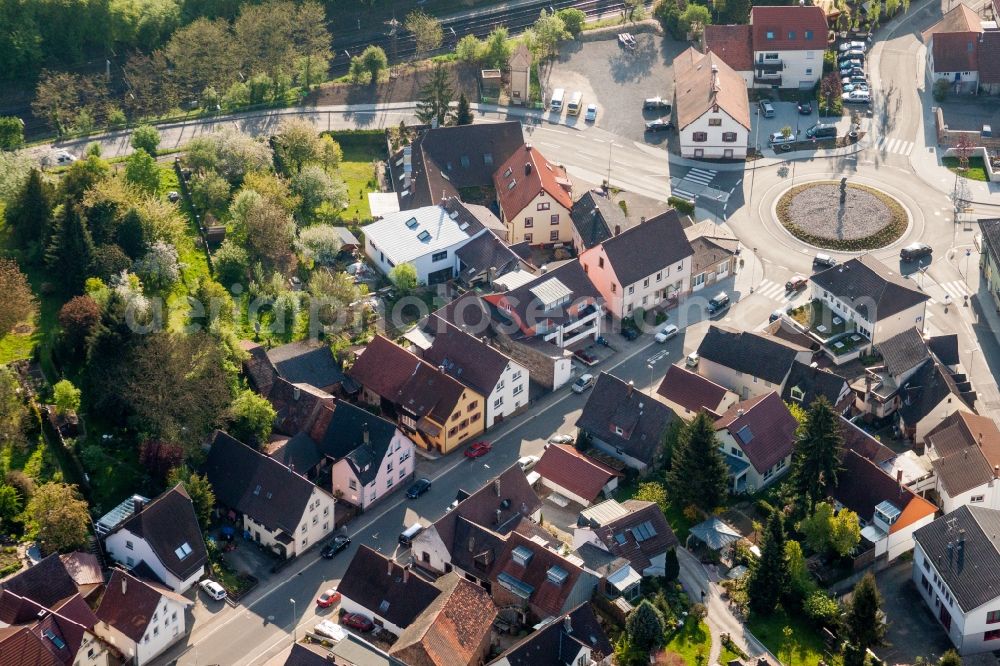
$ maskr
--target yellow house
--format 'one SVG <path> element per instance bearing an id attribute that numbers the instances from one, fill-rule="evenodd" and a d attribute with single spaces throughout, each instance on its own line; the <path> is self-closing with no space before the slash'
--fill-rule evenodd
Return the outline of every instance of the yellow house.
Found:
<path id="1" fill-rule="evenodd" d="M 439 368 L 430 364 L 380 335 L 375 337 L 358 358 L 348 374 L 362 386 L 361 401 L 379 407 L 383 416 L 395 420 L 403 431 L 420 447 L 444 454 L 485 431 L 485 398 L 477 392 L 463 385 Z"/>
<path id="2" fill-rule="evenodd" d="M 525 144 L 524 150 L 518 150 L 495 172 L 493 178 L 502 220 L 506 226 L 508 243 L 513 245 L 525 241 L 533 245 L 572 244 L 574 225 L 570 216 L 572 205 L 572 184 L 564 167 L 550 163 L 530 144 Z"/>

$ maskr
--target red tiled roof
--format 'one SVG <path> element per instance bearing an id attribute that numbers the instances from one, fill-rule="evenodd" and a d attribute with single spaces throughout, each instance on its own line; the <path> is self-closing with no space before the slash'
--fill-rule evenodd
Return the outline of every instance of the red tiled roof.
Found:
<path id="1" fill-rule="evenodd" d="M 754 51 L 809 50 L 817 50 L 822 53 L 826 49 L 828 28 L 825 14 L 822 8 L 813 5 L 791 6 L 753 6 L 750 13 L 750 22 L 752 27 Z M 806 31 L 812 31 L 811 39 L 806 38 Z M 768 33 L 773 37 L 768 40 Z"/>
<path id="2" fill-rule="evenodd" d="M 696 373 L 692 372 L 681 366 L 675 365 L 669 367 L 657 391 L 658 395 L 690 411 L 695 413 L 704 409 L 715 415 L 727 392 L 725 388 Z"/>
<path id="3" fill-rule="evenodd" d="M 973 10 L 963 3 L 959 3 L 955 8 L 945 14 L 942 19 L 922 33 L 922 39 L 926 44 L 929 36 L 945 33 L 964 33 L 971 32 L 982 33 L 983 29 L 978 15 Z"/>
<path id="4" fill-rule="evenodd" d="M 746 84 L 742 77 L 715 52 L 703 54 L 690 47 L 674 59 L 676 113 L 679 128 L 683 129 L 717 106 L 743 127 L 750 129 L 750 113 Z"/>
<path id="5" fill-rule="evenodd" d="M 140 642 L 158 604 L 162 594 L 143 581 L 120 570 L 114 570 L 104 595 L 97 610 L 97 615 L 99 619 L 117 629 L 133 641 Z"/>
<path id="6" fill-rule="evenodd" d="M 599 496 L 604 486 L 612 479 L 622 475 L 615 470 L 577 451 L 575 446 L 568 445 L 552 445 L 548 447 L 534 469 L 540 476 L 592 502 Z"/>
<path id="7" fill-rule="evenodd" d="M 981 84 L 995 84 L 1000 83 L 1000 31 L 991 30 L 981 34 L 978 47 L 979 55 L 979 75 Z"/>
<path id="8" fill-rule="evenodd" d="M 753 70 L 753 58 L 752 31 L 750 25 L 707 25 L 704 30 L 703 41 L 705 51 L 712 51 L 734 70 L 738 72 L 749 71 Z"/>
<path id="9" fill-rule="evenodd" d="M 493 178 L 501 209 L 508 219 L 518 214 L 542 191 L 546 192 L 559 203 L 568 210 L 572 207 L 572 200 L 569 190 L 563 187 L 559 182 L 570 183 L 565 168 L 549 163 L 538 150 L 526 143 L 524 151 L 518 150 L 495 171 Z M 509 168 L 511 173 L 505 176 Z"/>
<path id="10" fill-rule="evenodd" d="M 564 606 L 583 572 L 580 567 L 557 553 L 516 532 L 512 532 L 507 538 L 507 547 L 500 557 L 493 577 L 493 587 L 500 587 L 496 577 L 501 573 L 505 573 L 534 588 L 528 601 L 539 617 L 558 616 L 564 612 Z M 532 557 L 524 568 L 513 560 L 513 550 L 518 547 L 524 547 L 532 552 Z M 548 572 L 552 566 L 557 566 L 567 572 L 567 577 L 560 585 L 549 580 Z"/>
<path id="11" fill-rule="evenodd" d="M 658 505 L 652 502 L 637 500 L 626 500 L 621 506 L 627 510 L 628 514 L 595 528 L 595 532 L 604 544 L 607 550 L 616 556 L 628 559 L 633 569 L 640 573 L 650 567 L 652 559 L 677 546 L 679 542 Z M 641 541 L 637 541 L 635 528 L 647 522 L 650 523 L 655 533 L 651 538 L 647 538 Z"/>
<path id="12" fill-rule="evenodd" d="M 960 33 L 939 33 L 932 36 L 931 46 L 933 57 L 933 65 L 935 73 L 948 72 L 955 72 L 978 71 L 979 65 L 977 43 L 979 36 L 976 32 L 962 32 Z"/>
<path id="13" fill-rule="evenodd" d="M 757 472 L 762 473 L 774 466 L 779 461 L 793 452 L 798 424 L 776 392 L 773 391 L 762 396 L 738 403 L 730 408 L 715 424 L 716 429 L 727 429 L 740 446 Z M 744 428 L 749 428 L 745 435 L 739 435 Z"/>

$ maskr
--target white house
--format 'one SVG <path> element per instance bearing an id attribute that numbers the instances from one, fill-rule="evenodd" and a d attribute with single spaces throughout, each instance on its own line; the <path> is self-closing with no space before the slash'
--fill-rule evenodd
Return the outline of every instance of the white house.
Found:
<path id="1" fill-rule="evenodd" d="M 472 239 L 488 231 L 480 219 L 459 200 L 453 197 L 438 204 L 389 214 L 380 220 L 363 227 L 365 255 L 387 275 L 397 266 L 408 262 L 415 268 L 418 282 L 422 284 L 438 284 L 456 277 L 461 269 L 461 264 L 456 252 Z"/>
<path id="2" fill-rule="evenodd" d="M 795 445 L 798 424 L 776 391 L 772 392 L 738 403 L 730 408 L 715 421 L 715 428 L 719 446 L 729 467 L 732 481 L 731 493 L 754 492 L 768 485 L 788 472 L 791 467 L 791 460 Z"/>
<path id="3" fill-rule="evenodd" d="M 528 405 L 529 383 L 529 372 L 527 368 L 480 339 L 437 317 L 431 317 L 423 331 L 433 337 L 430 346 L 418 352 L 426 361 L 438 367 L 461 383 L 485 397 L 486 429 L 523 410 Z"/>
<path id="4" fill-rule="evenodd" d="M 300 554 L 321 541 L 335 529 L 334 511 L 336 500 L 331 494 L 319 488 L 300 473 L 272 458 L 250 448 L 224 432 L 216 431 L 204 470 L 213 488 L 219 509 L 241 519 L 243 529 L 248 532 L 253 540 L 284 558 L 290 558 Z"/>
<path id="5" fill-rule="evenodd" d="M 691 259 L 693 250 L 684 232 L 679 215 L 672 209 L 609 238 L 581 253 L 579 260 L 585 273 L 603 297 L 605 308 L 614 318 L 623 319 L 638 309 L 649 310 L 677 302 L 680 295 L 690 289 Z"/>
<path id="6" fill-rule="evenodd" d="M 823 71 L 823 58 L 827 45 L 827 20 L 823 9 L 817 5 L 800 4 L 784 6 L 753 6 L 750 13 L 750 23 L 752 31 L 754 79 L 754 87 L 770 87 L 810 89 L 821 79 Z"/>
<path id="7" fill-rule="evenodd" d="M 658 506 L 653 502 L 630 500 L 620 503 L 612 499 L 585 509 L 580 514 L 573 532 L 572 548 L 577 551 L 585 544 L 590 544 L 615 556 L 627 559 L 633 570 L 644 576 L 664 576 L 667 552 L 677 546 L 679 542 Z"/>
<path id="8" fill-rule="evenodd" d="M 675 101 L 674 110 L 682 156 L 692 158 L 729 159 L 746 159 L 751 124 L 747 88 L 742 77 L 713 52 L 703 54 L 693 48 L 689 48 L 673 60 Z"/>
<path id="9" fill-rule="evenodd" d="M 697 369 L 699 374 L 713 382 L 738 394 L 742 400 L 764 395 L 773 391 L 782 391 L 796 361 L 807 364 L 811 363 L 812 351 L 770 334 L 738 330 L 712 324 L 696 351 L 699 356 Z"/>
<path id="10" fill-rule="evenodd" d="M 928 295 L 916 288 L 912 281 L 907 280 L 868 253 L 813 275 L 810 280 L 811 297 L 844 322 L 846 332 L 855 332 L 873 344 L 877 344 L 913 327 L 923 331 Z M 830 317 L 832 325 L 840 325 Z"/>
<path id="11" fill-rule="evenodd" d="M 183 638 L 186 633 L 185 612 L 194 602 L 171 591 L 134 577 L 122 570 L 114 570 L 97 610 L 97 616 L 100 621 L 95 627 L 95 633 L 122 653 L 129 662 L 140 666 L 150 663 L 172 645 Z"/>
<path id="12" fill-rule="evenodd" d="M 995 70 L 997 64 L 988 60 L 995 60 L 995 53 L 983 48 L 984 29 L 980 18 L 973 9 L 960 2 L 935 24 L 922 33 L 921 37 L 926 45 L 926 74 L 931 81 L 945 80 L 949 83 L 951 92 L 974 94 L 979 90 L 980 68 L 987 67 Z"/>
<path id="13" fill-rule="evenodd" d="M 140 501 L 134 508 L 134 513 L 105 539 L 105 549 L 111 558 L 131 570 L 142 563 L 167 587 L 180 594 L 184 593 L 203 576 L 208 557 L 201 530 L 193 505 L 182 484 L 178 484 L 145 506 Z"/>
<path id="14" fill-rule="evenodd" d="M 924 436 L 926 454 L 930 458 L 935 474 L 935 487 L 939 505 L 946 515 L 966 504 L 1000 510 L 1000 430 L 992 419 L 963 410 L 957 409 Z"/>
<path id="15" fill-rule="evenodd" d="M 1000 525 L 1000 511 L 976 506 L 963 506 L 916 531 L 912 578 L 921 596 L 960 654 L 967 655 L 992 651 L 1000 649 L 1000 545 L 996 538 Z"/>

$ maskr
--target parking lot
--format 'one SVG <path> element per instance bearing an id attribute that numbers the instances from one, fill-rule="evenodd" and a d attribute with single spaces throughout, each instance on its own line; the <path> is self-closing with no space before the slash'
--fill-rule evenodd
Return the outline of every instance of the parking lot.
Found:
<path id="1" fill-rule="evenodd" d="M 889 622 L 886 637 L 888 645 L 877 650 L 878 656 L 889 664 L 914 664 L 916 657 L 923 657 L 931 663 L 936 662 L 944 651 L 952 647 L 943 630 L 920 596 L 911 578 L 912 562 L 906 561 L 895 565 L 877 574 L 877 583 L 883 598 L 883 608 Z"/>
<path id="2" fill-rule="evenodd" d="M 984 125 L 991 125 L 995 137 L 1000 129 L 1000 107 L 995 98 L 970 96 L 966 95 L 960 96 L 952 95 L 937 105 L 942 109 L 945 122 L 950 129 L 964 131 L 981 131 Z"/>
<path id="3" fill-rule="evenodd" d="M 819 118 L 815 103 L 812 104 L 812 111 L 809 115 L 799 114 L 796 102 L 785 102 L 774 100 L 769 102 L 774 109 L 774 117 L 765 119 L 763 112 L 758 113 L 759 105 L 755 103 L 751 107 L 751 143 L 756 143 L 766 156 L 772 154 L 768 138 L 774 133 L 780 133 L 784 127 L 791 127 L 793 136 L 797 136 L 801 140 L 806 140 L 806 130 L 816 123 L 833 124 L 837 125 L 837 136 L 843 136 L 849 131 L 851 123 L 850 116 L 850 107 L 846 106 L 844 115 L 839 118 Z"/>
<path id="4" fill-rule="evenodd" d="M 659 144 L 663 142 L 667 133 L 645 134 L 645 122 L 659 117 L 663 112 L 643 112 L 642 103 L 645 98 L 659 96 L 672 102 L 673 86 L 672 61 L 687 45 L 653 34 L 636 34 L 636 49 L 626 49 L 619 44 L 613 33 L 607 39 L 589 42 L 572 41 L 564 45 L 543 86 L 546 102 L 556 88 L 564 88 L 567 101 L 574 91 L 580 91 L 583 97 L 582 107 L 595 102 L 599 106 L 596 125 L 608 131 L 633 140 Z M 578 117 L 566 116 L 565 123 L 570 126 L 584 122 L 583 112 Z"/>

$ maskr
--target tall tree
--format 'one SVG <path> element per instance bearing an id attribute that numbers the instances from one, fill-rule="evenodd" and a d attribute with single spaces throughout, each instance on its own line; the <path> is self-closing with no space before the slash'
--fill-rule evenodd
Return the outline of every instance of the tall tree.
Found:
<path id="1" fill-rule="evenodd" d="M 533 24 L 532 29 L 537 41 L 538 57 L 543 59 L 556 55 L 559 43 L 572 37 L 560 16 L 542 9 L 538 20 Z"/>
<path id="2" fill-rule="evenodd" d="M 490 68 L 499 69 L 506 68 L 513 51 L 513 48 L 510 42 L 508 29 L 504 26 L 498 26 L 491 31 L 487 37 L 484 44 L 482 59 L 485 65 Z"/>
<path id="3" fill-rule="evenodd" d="M 331 37 L 327 28 L 326 16 L 322 5 L 314 0 L 307 0 L 298 6 L 292 28 L 293 47 L 299 59 L 300 83 L 307 88 L 326 79 L 330 55 Z"/>
<path id="4" fill-rule="evenodd" d="M 282 121 L 273 141 L 273 146 L 283 171 L 288 175 L 299 172 L 306 163 L 318 160 L 321 152 L 321 143 L 319 135 L 314 125 L 303 118 L 294 117 Z"/>
<path id="5" fill-rule="evenodd" d="M 382 71 L 388 68 L 388 59 L 384 51 L 381 47 L 374 45 L 369 45 L 362 53 L 359 61 L 363 70 L 368 72 L 370 76 L 370 81 L 373 86 L 378 83 L 379 76 Z"/>
<path id="6" fill-rule="evenodd" d="M 130 143 L 134 149 L 143 149 L 150 155 L 155 156 L 161 140 L 160 132 L 154 126 L 148 125 L 141 125 L 132 132 Z"/>
<path id="7" fill-rule="evenodd" d="M 339 176 L 330 176 L 320 165 L 313 164 L 307 166 L 292 178 L 292 191 L 299 197 L 300 203 L 297 218 L 301 223 L 309 223 L 315 219 L 317 208 L 325 204 L 329 205 L 339 212 L 349 200 L 346 184 Z"/>
<path id="8" fill-rule="evenodd" d="M 848 642 L 858 648 L 863 654 L 865 650 L 883 645 L 886 627 L 883 621 L 884 615 L 881 609 L 882 599 L 873 574 L 870 572 L 865 574 L 855 587 L 846 608 L 844 623 L 845 631 Z"/>
<path id="9" fill-rule="evenodd" d="M 405 29 L 413 34 L 415 41 L 415 60 L 423 59 L 430 52 L 440 47 L 443 40 L 443 30 L 440 21 L 422 10 L 418 9 L 410 12 L 404 20 Z"/>
<path id="10" fill-rule="evenodd" d="M 817 502 L 828 497 L 830 492 L 836 485 L 843 445 L 843 437 L 840 430 L 840 423 L 826 398 L 821 396 L 813 402 L 808 411 L 806 422 L 800 429 L 793 462 L 793 483 L 798 496 L 803 504 L 802 509 L 810 512 Z"/>
<path id="11" fill-rule="evenodd" d="M 14 446 L 23 447 L 25 426 L 27 422 L 28 410 L 25 404 L 20 383 L 14 372 L 6 366 L 0 366 L 0 446 L 5 448 Z"/>
<path id="12" fill-rule="evenodd" d="M 700 412 L 682 431 L 672 455 L 672 465 L 668 475 L 668 486 L 672 496 L 684 506 L 692 505 L 709 512 L 722 505 L 726 496 L 729 476 L 727 468 L 718 447 L 713 422 L 704 412 Z"/>
<path id="13" fill-rule="evenodd" d="M 655 481 L 647 481 L 639 485 L 634 498 L 641 501 L 648 501 L 656 503 L 662 511 L 666 511 L 668 503 L 666 490 L 662 483 Z"/>
<path id="14" fill-rule="evenodd" d="M 238 18 L 233 24 L 233 33 L 241 60 L 242 71 L 249 77 L 249 73 L 265 73 L 272 79 L 276 79 L 280 76 L 287 76 L 292 73 L 296 56 L 293 32 L 293 24 L 296 17 L 295 5 L 287 0 L 268 0 L 260 4 L 242 4 Z"/>
<path id="15" fill-rule="evenodd" d="M 85 295 L 74 297 L 62 306 L 59 312 L 58 319 L 65 345 L 73 352 L 79 352 L 83 347 L 85 342 L 100 319 L 101 313 L 100 307 L 92 297 Z"/>
<path id="16" fill-rule="evenodd" d="M 417 104 L 416 114 L 422 122 L 429 123 L 434 119 L 439 126 L 443 126 L 450 112 L 450 105 L 454 97 L 454 91 L 451 85 L 451 77 L 448 71 L 440 61 L 434 65 L 430 78 L 420 91 L 420 99 Z"/>
<path id="17" fill-rule="evenodd" d="M 153 194 L 158 190 L 160 181 L 160 171 L 155 158 L 140 147 L 126 158 L 125 179 L 146 193 Z"/>
<path id="18" fill-rule="evenodd" d="M 203 531 L 207 531 L 211 523 L 211 516 L 215 503 L 214 491 L 206 476 L 193 473 L 186 465 L 172 469 L 168 477 L 168 486 L 174 486 L 181 482 L 191 499 L 198 519 Z"/>
<path id="19" fill-rule="evenodd" d="M 238 68 L 237 51 L 227 21 L 200 18 L 174 32 L 164 49 L 165 57 L 173 65 L 174 78 L 184 99 L 196 99 L 198 94 L 210 85 L 222 91 L 235 79 Z M 244 76 L 249 78 L 249 72 L 243 72 Z"/>
<path id="20" fill-rule="evenodd" d="M 631 612 L 626 621 L 626 632 L 633 647 L 648 652 L 660 647 L 665 643 L 665 624 L 662 614 L 648 599 L 643 599 L 635 609 Z"/>
<path id="21" fill-rule="evenodd" d="M 36 535 L 40 543 L 43 555 L 78 548 L 86 543 L 90 520 L 86 502 L 80 498 L 75 486 L 54 482 L 49 482 L 38 486 L 26 507 L 25 515 L 30 531 Z"/>
<path id="22" fill-rule="evenodd" d="M 460 95 L 456 112 L 455 117 L 457 125 L 467 125 L 473 123 L 473 116 L 468 99 L 463 91 Z"/>
<path id="23" fill-rule="evenodd" d="M 774 612 L 778 602 L 787 591 L 789 579 L 788 563 L 786 557 L 786 538 L 781 513 L 774 510 L 770 515 L 762 538 L 761 557 L 753 563 L 748 584 L 748 593 L 751 612 L 766 616 Z"/>
<path id="24" fill-rule="evenodd" d="M 238 439 L 251 446 L 258 448 L 264 445 L 271 435 L 277 413 L 269 401 L 250 389 L 240 391 L 230 406 L 228 416 L 230 421 L 229 432 Z"/>
<path id="25" fill-rule="evenodd" d="M 89 229 L 74 205 L 64 205 L 61 215 L 57 218 L 51 241 L 46 254 L 46 262 L 54 277 L 60 284 L 63 290 L 68 293 L 79 292 L 88 274 L 94 248 Z"/>
<path id="26" fill-rule="evenodd" d="M 179 94 L 176 78 L 166 55 L 163 51 L 157 50 L 150 54 L 134 52 L 129 55 L 123 67 L 123 76 L 129 92 L 121 100 L 126 111 L 133 118 L 140 118 L 163 115 L 179 103 Z"/>
<path id="27" fill-rule="evenodd" d="M 243 243 L 252 261 L 261 261 L 269 268 L 283 270 L 289 266 L 293 258 L 292 252 L 295 235 L 295 225 L 288 213 L 272 200 L 261 196 L 252 191 L 238 193 L 230 207 L 234 229 L 234 241 Z"/>
<path id="28" fill-rule="evenodd" d="M 14 116 L 0 116 L 0 150 L 15 150 L 22 147 L 24 142 L 24 123 L 21 118 Z"/>
<path id="29" fill-rule="evenodd" d="M 33 249 L 45 243 L 49 236 L 54 196 L 54 188 L 46 179 L 40 170 L 33 168 L 23 186 L 8 207 L 6 213 L 6 222 L 13 232 L 15 243 L 20 247 L 28 250 L 29 257 L 37 253 Z"/>

